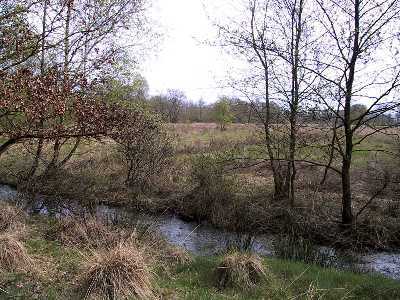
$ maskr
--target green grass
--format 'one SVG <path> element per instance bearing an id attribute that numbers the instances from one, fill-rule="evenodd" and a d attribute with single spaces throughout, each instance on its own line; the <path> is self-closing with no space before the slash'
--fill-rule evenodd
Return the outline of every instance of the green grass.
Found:
<path id="1" fill-rule="evenodd" d="M 215 283 L 214 272 L 217 267 L 221 257 L 217 256 L 210 257 L 195 257 L 191 264 L 184 266 L 179 266 L 167 273 L 158 271 L 156 286 L 164 299 L 309 299 L 400 299 L 400 283 L 380 276 L 353 273 L 331 269 L 324 269 L 318 266 L 283 260 L 266 258 L 264 262 L 267 272 L 266 279 L 253 289 L 248 291 L 235 289 L 218 290 Z M 73 282 L 79 273 L 79 267 L 82 261 L 82 257 L 78 251 L 65 247 L 56 242 L 47 240 L 43 237 L 32 235 L 34 236 L 25 242 L 30 254 L 35 257 L 38 269 L 45 269 L 35 274 L 9 273 L 0 272 L 0 288 L 8 293 L 0 292 L 0 299 L 79 299 L 79 292 Z"/>
<path id="2" fill-rule="evenodd" d="M 264 260 L 265 266 L 269 269 L 266 280 L 254 289 L 250 291 L 236 290 L 230 290 L 220 291 L 215 287 L 213 273 L 218 263 L 219 257 L 197 257 L 191 265 L 177 270 L 173 281 L 163 278 L 159 284 L 165 289 L 178 291 L 179 295 L 184 299 L 333 299 L 400 299 L 400 283 L 380 276 L 359 274 L 331 269 L 325 269 L 312 265 L 307 265 L 302 263 L 269 258 Z"/>

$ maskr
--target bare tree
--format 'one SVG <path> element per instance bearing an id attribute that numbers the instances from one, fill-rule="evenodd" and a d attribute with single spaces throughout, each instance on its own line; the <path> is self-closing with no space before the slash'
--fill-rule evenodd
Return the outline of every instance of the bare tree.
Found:
<path id="1" fill-rule="evenodd" d="M 298 116 L 302 104 L 309 96 L 313 82 L 309 72 L 302 67 L 311 44 L 307 39 L 310 8 L 306 8 L 307 0 L 288 0 L 284 1 L 262 0 L 252 0 L 248 2 L 244 20 L 232 20 L 226 25 L 217 24 L 221 35 L 222 45 L 235 49 L 236 53 L 244 56 L 249 66 L 249 74 L 241 83 L 235 82 L 234 89 L 242 94 L 249 102 L 251 107 L 263 125 L 267 152 L 273 175 L 276 198 L 289 198 L 292 206 L 295 202 L 296 158 L 298 138 Z M 288 114 L 286 119 L 282 114 L 277 120 L 277 115 L 272 112 L 277 105 L 287 108 Z M 277 126 L 277 122 L 284 124 L 283 126 Z M 262 98 L 263 105 L 259 105 Z"/>
<path id="2" fill-rule="evenodd" d="M 400 84 L 400 70 L 398 62 L 398 46 L 397 29 L 399 25 L 400 1 L 395 0 L 387 1 L 378 0 L 372 1 L 356 0 L 330 1 L 314 0 L 319 9 L 318 17 L 320 32 L 320 42 L 321 48 L 315 52 L 314 63 L 310 70 L 320 77 L 320 85 L 324 87 L 325 92 L 318 92 L 320 104 L 327 108 L 336 117 L 332 127 L 331 160 L 328 166 L 331 166 L 332 156 L 336 155 L 340 157 L 341 161 L 337 171 L 341 175 L 342 189 L 342 224 L 349 225 L 354 222 L 354 215 L 352 205 L 352 191 L 351 178 L 352 156 L 354 152 L 362 149 L 363 142 L 376 133 L 384 133 L 390 125 L 377 127 L 370 122 L 398 107 L 399 103 L 395 96 Z M 352 106 L 358 103 L 366 104 L 366 110 L 357 115 L 352 114 Z"/>
<path id="3" fill-rule="evenodd" d="M 168 90 L 167 95 L 168 104 L 167 108 L 168 112 L 168 116 L 169 122 L 173 123 L 177 123 L 179 120 L 180 115 L 183 104 L 185 102 L 186 98 L 185 94 L 181 91 L 177 90 Z"/>
<path id="4" fill-rule="evenodd" d="M 274 16 L 273 20 L 276 25 L 273 29 L 275 33 L 272 41 L 271 50 L 279 59 L 275 65 L 273 71 L 273 77 L 279 99 L 282 106 L 287 108 L 288 114 L 287 118 L 289 124 L 288 137 L 288 164 L 286 174 L 286 187 L 291 206 L 295 206 L 296 160 L 299 158 L 297 149 L 299 142 L 298 132 L 302 125 L 299 119 L 299 115 L 302 109 L 304 109 L 312 94 L 315 79 L 315 75 L 308 71 L 303 66 L 307 64 L 307 58 L 315 43 L 310 38 L 310 30 L 313 20 L 311 19 L 312 9 L 310 5 L 312 1 L 306 0 L 286 0 L 284 1 L 274 1 L 270 4 L 274 11 Z"/>

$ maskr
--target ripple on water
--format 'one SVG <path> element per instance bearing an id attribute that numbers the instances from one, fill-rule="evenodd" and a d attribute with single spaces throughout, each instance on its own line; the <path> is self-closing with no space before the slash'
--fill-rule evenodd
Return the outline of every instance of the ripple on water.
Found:
<path id="1" fill-rule="evenodd" d="M 363 261 L 362 267 L 381 274 L 394 279 L 400 280 L 400 254 L 396 253 L 378 253 L 366 255 L 362 257 L 362 263 Z"/>

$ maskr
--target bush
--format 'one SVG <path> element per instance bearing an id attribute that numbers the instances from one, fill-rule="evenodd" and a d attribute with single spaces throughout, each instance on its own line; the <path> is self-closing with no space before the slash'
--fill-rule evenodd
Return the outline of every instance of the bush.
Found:
<path id="1" fill-rule="evenodd" d="M 229 210 L 228 206 L 234 202 L 235 195 L 233 189 L 235 185 L 234 178 L 230 177 L 226 175 L 225 167 L 226 165 L 224 156 L 215 154 L 201 154 L 192 159 L 192 166 L 191 179 L 196 185 L 190 196 L 185 199 L 184 205 L 186 205 L 187 211 L 191 211 L 199 219 L 210 219 L 216 223 L 220 223 L 219 221 L 227 216 L 225 215 Z"/>
<path id="2" fill-rule="evenodd" d="M 173 150 L 172 144 L 166 131 L 158 119 L 149 113 L 141 109 L 132 110 L 129 120 L 125 120 L 118 132 L 110 136 L 118 143 L 117 150 L 122 154 L 126 169 L 126 175 L 125 184 L 138 193 L 150 191 L 154 189 L 154 184 L 167 168 L 169 165 Z"/>
<path id="3" fill-rule="evenodd" d="M 262 260 L 259 256 L 253 254 L 247 253 L 234 252 L 224 256 L 221 263 L 218 266 L 216 270 L 217 282 L 218 287 L 221 289 L 232 287 L 243 289 L 249 289 L 253 287 L 263 279 L 266 275 Z"/>
<path id="4" fill-rule="evenodd" d="M 132 299 L 136 298 L 143 299 L 154 299 L 155 297 L 152 286 L 153 276 L 146 263 L 143 255 L 140 250 L 135 247 L 135 245 L 128 243 L 120 243 L 113 248 L 95 251 L 87 259 L 82 268 L 82 274 L 78 280 L 79 285 L 84 292 L 87 298 L 102 299 Z"/>

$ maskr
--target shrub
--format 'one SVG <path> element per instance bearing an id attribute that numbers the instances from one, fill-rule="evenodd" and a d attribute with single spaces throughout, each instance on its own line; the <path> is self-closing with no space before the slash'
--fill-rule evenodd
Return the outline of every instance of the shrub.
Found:
<path id="1" fill-rule="evenodd" d="M 227 216 L 223 215 L 229 211 L 228 206 L 233 200 L 235 196 L 233 191 L 234 181 L 233 177 L 228 177 L 225 173 L 225 158 L 223 155 L 211 154 L 201 154 L 192 159 L 192 169 L 191 176 L 192 180 L 196 185 L 190 196 L 186 198 L 184 205 L 186 205 L 188 210 L 194 213 L 198 219 L 220 219 Z"/>
<path id="2" fill-rule="evenodd" d="M 170 160 L 173 150 L 172 144 L 166 131 L 160 122 L 156 117 L 145 111 L 138 108 L 131 112 L 129 120 L 128 118 L 117 132 L 110 136 L 118 143 L 117 150 L 123 155 L 123 159 L 126 169 L 126 174 L 125 183 L 136 192 L 140 193 L 149 191 L 154 189 L 154 184 L 170 164 Z"/>
<path id="3" fill-rule="evenodd" d="M 32 261 L 26 250 L 25 246 L 12 235 L 8 233 L 4 233 L 0 235 L 0 270 L 9 271 L 7 272 L 22 271 L 26 270 L 32 265 Z"/>
<path id="4" fill-rule="evenodd" d="M 214 106 L 214 110 L 215 118 L 217 121 L 221 130 L 223 131 L 226 130 L 226 125 L 232 123 L 233 117 L 232 113 L 230 111 L 229 101 L 226 97 L 222 97 Z"/>
<path id="5" fill-rule="evenodd" d="M 218 287 L 222 289 L 230 287 L 234 287 L 242 289 L 249 289 L 253 287 L 264 278 L 266 274 L 262 261 L 260 257 L 256 255 L 248 253 L 233 252 L 224 256 L 221 263 L 218 266 L 216 270 L 217 282 Z"/>
<path id="6" fill-rule="evenodd" d="M 78 281 L 87 298 L 104 299 L 130 299 L 134 298 L 145 299 L 154 299 L 155 297 L 152 286 L 153 276 L 146 263 L 143 254 L 133 245 L 129 243 L 120 243 L 113 248 L 95 251 L 87 259 L 83 266 L 81 275 Z"/>

